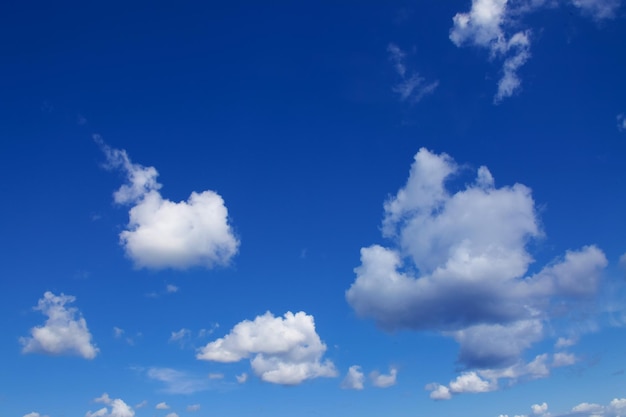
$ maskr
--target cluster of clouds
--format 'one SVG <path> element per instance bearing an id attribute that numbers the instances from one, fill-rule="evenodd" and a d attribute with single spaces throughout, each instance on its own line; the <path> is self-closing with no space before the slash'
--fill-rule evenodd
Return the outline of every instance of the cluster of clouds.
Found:
<path id="1" fill-rule="evenodd" d="M 30 331 L 31 336 L 20 338 L 20 342 L 23 346 L 22 353 L 40 353 L 54 355 L 76 355 L 88 359 L 94 359 L 100 350 L 92 342 L 92 336 L 82 315 L 76 308 L 68 305 L 76 301 L 74 296 L 62 294 L 58 296 L 48 290 L 43 296 L 34 309 L 40 312 L 48 318 L 43 325 L 34 327 Z"/>
<path id="2" fill-rule="evenodd" d="M 214 191 L 192 192 L 187 201 L 174 202 L 164 198 L 159 191 L 162 186 L 157 180 L 158 172 L 154 167 L 146 167 L 131 161 L 125 150 L 114 149 L 105 144 L 99 135 L 94 135 L 94 139 L 101 147 L 107 158 L 107 167 L 121 171 L 126 177 L 126 183 L 113 194 L 115 203 L 130 206 L 128 226 L 119 235 L 120 243 L 124 248 L 127 256 L 140 268 L 162 269 L 167 268 L 184 269 L 197 266 L 209 268 L 219 265 L 226 265 L 237 252 L 240 244 L 229 223 L 228 212 L 222 197 Z"/>
<path id="3" fill-rule="evenodd" d="M 365 386 L 365 375 L 362 371 L 360 366 L 354 365 L 349 368 L 347 373 L 341 384 L 341 388 L 346 389 L 359 390 L 363 390 Z M 397 376 L 397 368 L 391 367 L 388 374 L 382 374 L 377 371 L 372 371 L 369 376 L 372 386 L 379 388 L 387 388 L 396 384 Z"/>
<path id="4" fill-rule="evenodd" d="M 472 0 L 470 11 L 458 13 L 453 17 L 453 25 L 450 31 L 449 38 L 458 47 L 469 45 L 489 50 L 490 60 L 499 60 L 503 62 L 502 73 L 494 99 L 495 104 L 513 95 L 521 88 L 521 81 L 518 72 L 531 56 L 530 50 L 531 46 L 532 33 L 531 29 L 520 29 L 522 20 L 524 16 L 540 9 L 559 7 L 563 5 L 570 5 L 580 10 L 583 14 L 591 17 L 596 21 L 614 18 L 620 5 L 620 0 Z"/>
<path id="5" fill-rule="evenodd" d="M 245 320 L 235 325 L 227 335 L 211 342 L 197 351 L 196 359 L 226 363 L 238 362 L 244 359 L 249 359 L 252 370 L 261 380 L 272 383 L 286 385 L 296 385 L 306 380 L 321 377 L 335 377 L 337 372 L 333 363 L 329 360 L 321 360 L 327 348 L 316 332 L 314 317 L 303 312 L 294 313 L 288 312 L 282 317 L 275 317 L 270 311 L 252 320 Z M 245 382 L 247 375 L 238 377 L 240 383 Z"/>
<path id="6" fill-rule="evenodd" d="M 545 401 L 541 404 L 535 404 L 531 406 L 532 414 L 533 415 L 541 417 L 619 417 L 625 415 L 626 411 L 626 398 L 615 398 L 607 405 L 603 405 L 595 403 L 589 403 L 583 402 L 573 407 L 569 412 L 562 414 L 551 414 L 548 410 L 548 405 Z M 516 415 L 513 417 L 528 417 L 528 415 Z M 498 417 L 509 417 L 508 415 L 502 414 Z"/>
<path id="7" fill-rule="evenodd" d="M 594 296 L 597 292 L 602 272 L 607 263 L 604 253 L 593 244 L 569 252 L 532 274 L 527 274 L 533 259 L 527 248 L 529 241 L 543 236 L 530 189 L 521 184 L 497 188 L 489 170 L 483 166 L 478 169 L 475 180 L 455 192 L 448 191 L 448 182 L 460 173 L 460 168 L 450 156 L 431 152 L 422 148 L 415 156 L 406 185 L 384 204 L 383 235 L 394 243 L 391 247 L 376 245 L 361 248 L 361 265 L 355 268 L 356 279 L 346 293 L 346 299 L 359 316 L 373 318 L 380 328 L 390 331 L 401 329 L 437 331 L 456 340 L 460 344 L 459 363 L 467 369 L 479 369 L 480 373 L 466 373 L 448 385 L 430 384 L 432 398 L 447 399 L 454 393 L 496 390 L 499 378 L 516 380 L 524 376 L 540 377 L 548 374 L 547 355 L 540 356 L 527 365 L 520 361 L 523 353 L 545 337 L 545 325 L 555 313 L 556 304 L 561 315 Z M 559 352 L 550 366 L 573 361 L 565 352 Z"/>
<path id="8" fill-rule="evenodd" d="M 135 417 L 135 412 L 132 407 L 127 404 L 121 399 L 111 399 L 107 393 L 105 393 L 100 397 L 94 399 L 94 402 L 104 404 L 105 406 L 94 412 L 88 411 L 85 415 L 85 417 Z"/>

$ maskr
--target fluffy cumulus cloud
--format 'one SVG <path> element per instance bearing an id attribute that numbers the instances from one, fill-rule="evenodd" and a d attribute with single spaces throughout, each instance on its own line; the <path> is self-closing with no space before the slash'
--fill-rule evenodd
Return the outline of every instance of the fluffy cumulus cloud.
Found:
<path id="1" fill-rule="evenodd" d="M 45 292 L 43 297 L 39 301 L 36 310 L 48 317 L 43 326 L 37 326 L 31 329 L 31 336 L 20 338 L 23 353 L 41 353 L 55 355 L 76 355 L 88 359 L 92 359 L 96 357 L 98 349 L 92 342 L 92 336 L 88 329 L 86 321 L 75 307 L 67 306 L 77 300 L 73 296 L 62 294 L 58 296 L 50 292 Z"/>
<path id="2" fill-rule="evenodd" d="M 349 368 L 347 373 L 341 384 L 341 388 L 345 389 L 362 390 L 364 387 L 364 374 L 361 370 L 361 366 L 355 365 Z"/>
<path id="3" fill-rule="evenodd" d="M 112 399 L 105 393 L 100 397 L 93 400 L 108 405 L 94 412 L 88 411 L 85 415 L 85 417 L 134 417 L 135 415 L 133 408 L 120 399 Z"/>
<path id="4" fill-rule="evenodd" d="M 391 368 L 389 374 L 382 374 L 377 371 L 373 371 L 370 375 L 370 379 L 373 386 L 380 388 L 387 388 L 392 386 L 396 384 L 397 370 L 396 368 Z"/>
<path id="5" fill-rule="evenodd" d="M 426 96 L 432 94 L 439 85 L 439 81 L 428 82 L 416 72 L 408 72 L 406 62 L 406 53 L 395 44 L 392 43 L 388 45 L 387 51 L 389 55 L 389 59 L 392 63 L 396 72 L 399 77 L 400 81 L 392 88 L 393 92 L 397 93 L 402 101 L 407 101 L 412 103 L 416 103 L 420 101 Z"/>
<path id="6" fill-rule="evenodd" d="M 601 275 L 607 261 L 602 251 L 593 245 L 569 251 L 534 274 L 527 274 L 533 259 L 527 248 L 530 240 L 543 236 L 530 189 L 522 184 L 496 187 L 494 178 L 486 167 L 479 167 L 475 180 L 455 192 L 449 192 L 447 182 L 459 173 L 460 169 L 450 156 L 422 149 L 416 154 L 406 185 L 384 204 L 383 234 L 395 243 L 390 247 L 374 245 L 361 249 L 361 265 L 355 268 L 356 279 L 346 293 L 347 300 L 359 316 L 373 318 L 382 329 L 436 330 L 457 340 L 460 345 L 459 361 L 468 368 L 491 369 L 520 368 L 519 359 L 523 352 L 544 337 L 544 325 L 558 304 L 561 314 L 596 295 Z M 446 397 L 446 389 L 433 390 L 435 396 Z"/>
<path id="7" fill-rule="evenodd" d="M 535 404 L 531 406 L 531 408 L 533 412 L 533 414 L 537 415 L 541 415 L 546 413 L 548 409 L 548 404 L 545 402 L 541 403 L 543 404 Z"/>
<path id="8" fill-rule="evenodd" d="M 126 229 L 120 233 L 120 242 L 129 258 L 133 260 L 136 266 L 156 269 L 169 268 L 183 269 L 195 266 L 210 267 L 227 264 L 238 251 L 239 243 L 233 232 L 229 222 L 227 209 L 221 196 L 214 191 L 192 192 L 187 201 L 174 202 L 163 198 L 160 192 L 161 184 L 157 182 L 158 171 L 153 167 L 146 167 L 132 162 L 125 151 L 111 148 L 105 144 L 99 136 L 94 136 L 95 140 L 100 144 L 107 158 L 107 163 L 110 168 L 122 171 L 126 176 L 127 183 L 121 186 L 114 194 L 114 201 L 118 204 L 131 206 L 129 213 L 129 222 Z"/>
<path id="9" fill-rule="evenodd" d="M 170 408 L 165 402 L 161 402 L 156 405 L 155 408 L 159 410 L 165 410 Z"/>
<path id="10" fill-rule="evenodd" d="M 600 20 L 614 17 L 621 0 L 472 0 L 470 11 L 457 13 L 453 18 L 453 25 L 450 31 L 450 40 L 458 47 L 469 45 L 489 50 L 490 60 L 497 60 L 502 62 L 502 69 L 497 91 L 494 97 L 494 102 L 498 103 L 520 90 L 522 84 L 518 73 L 520 69 L 530 58 L 531 34 L 530 28 L 519 30 L 522 25 L 520 22 L 525 15 L 538 10 L 569 3 L 579 9 L 584 15 L 588 15 L 596 20 Z"/>
<path id="11" fill-rule="evenodd" d="M 282 317 L 275 317 L 268 312 L 252 321 L 246 320 L 239 323 L 224 337 L 209 343 L 198 351 L 197 359 L 221 362 L 237 362 L 243 359 L 249 359 L 253 370 L 264 382 L 288 385 L 296 385 L 306 380 L 321 377 L 334 377 L 337 373 L 332 362 L 328 360 L 322 361 L 322 357 L 327 348 L 316 332 L 314 317 L 303 312 L 294 313 L 288 312 Z"/>

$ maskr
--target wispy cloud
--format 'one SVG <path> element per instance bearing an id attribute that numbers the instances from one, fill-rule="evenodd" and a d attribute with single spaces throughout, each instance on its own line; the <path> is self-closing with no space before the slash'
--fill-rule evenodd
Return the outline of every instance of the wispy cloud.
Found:
<path id="1" fill-rule="evenodd" d="M 165 386 L 162 391 L 162 392 L 170 394 L 191 394 L 193 393 L 207 390 L 211 388 L 210 382 L 207 378 L 170 368 L 166 368 L 152 367 L 147 370 L 146 374 L 150 379 L 161 382 Z"/>
<path id="2" fill-rule="evenodd" d="M 392 87 L 392 91 L 398 94 L 401 100 L 416 103 L 420 101 L 427 95 L 432 94 L 439 85 L 439 81 L 428 82 L 416 72 L 408 72 L 406 62 L 406 53 L 393 43 L 389 43 L 387 50 L 389 55 L 389 59 L 392 63 L 396 72 L 400 79 L 398 83 Z"/>

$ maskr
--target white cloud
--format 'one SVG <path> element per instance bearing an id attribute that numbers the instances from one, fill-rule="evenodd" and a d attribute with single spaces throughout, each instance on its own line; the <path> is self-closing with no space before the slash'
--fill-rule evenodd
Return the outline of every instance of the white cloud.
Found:
<path id="1" fill-rule="evenodd" d="M 105 393 L 100 399 L 106 396 L 109 402 L 105 403 L 110 407 L 105 407 L 98 410 L 94 412 L 88 411 L 85 415 L 85 417 L 134 417 L 135 413 L 133 409 L 122 400 L 120 399 L 109 400 Z"/>
<path id="2" fill-rule="evenodd" d="M 492 382 L 483 379 L 475 372 L 465 372 L 450 382 L 448 386 L 436 383 L 431 383 L 426 385 L 425 389 L 430 392 L 430 398 L 436 400 L 447 400 L 451 399 L 453 394 L 470 393 L 480 393 L 492 391 L 498 387 Z"/>
<path id="3" fill-rule="evenodd" d="M 617 117 L 617 126 L 619 131 L 626 131 L 626 116 L 623 114 L 619 114 Z"/>
<path id="4" fill-rule="evenodd" d="M 56 355 L 66 354 L 80 356 L 86 359 L 94 359 L 99 350 L 92 342 L 92 336 L 87 327 L 86 321 L 75 307 L 65 307 L 77 299 L 72 296 L 62 294 L 58 296 L 48 291 L 38 302 L 38 306 L 34 309 L 48 317 L 44 325 L 31 328 L 31 337 L 23 337 L 19 339 L 23 346 L 22 353 L 42 353 Z"/>
<path id="5" fill-rule="evenodd" d="M 148 403 L 147 400 L 143 400 L 143 401 L 135 405 L 134 409 L 139 409 L 147 406 Z"/>
<path id="6" fill-rule="evenodd" d="M 120 242 L 129 258 L 133 260 L 136 266 L 157 269 L 170 268 L 183 269 L 195 266 L 212 267 L 216 265 L 226 265 L 238 251 L 239 241 L 234 235 L 228 221 L 228 211 L 221 196 L 214 191 L 192 192 L 187 201 L 175 202 L 163 198 L 159 191 L 162 185 L 157 182 L 158 171 L 154 168 L 132 163 L 125 151 L 111 148 L 96 134 L 94 138 L 106 155 L 109 167 L 120 170 L 126 174 L 127 182 L 114 193 L 114 201 L 119 204 L 131 205 L 128 228 L 120 233 Z"/>
<path id="7" fill-rule="evenodd" d="M 361 366 L 355 365 L 354 366 L 350 366 L 346 375 L 341 384 L 341 388 L 345 389 L 362 390 L 364 387 L 364 374 L 361 370 Z"/>
<path id="8" fill-rule="evenodd" d="M 574 354 L 563 352 L 558 352 L 553 355 L 553 360 L 552 367 L 560 367 L 569 366 L 574 364 L 579 360 Z"/>
<path id="9" fill-rule="evenodd" d="M 514 95 L 521 87 L 521 80 L 518 74 L 519 69 L 530 59 L 530 30 L 518 30 L 525 15 L 547 7 L 553 7 L 566 1 L 534 0 L 473 0 L 469 12 L 457 13 L 453 18 L 453 25 L 450 31 L 449 38 L 458 47 L 469 45 L 489 50 L 490 59 L 503 61 L 502 76 L 498 82 L 498 90 L 494 97 L 494 103 L 500 103 L 503 99 Z M 583 14 L 589 15 L 598 20 L 614 17 L 620 4 L 620 0 L 568 0 L 571 4 L 580 9 Z"/>
<path id="10" fill-rule="evenodd" d="M 580 8 L 583 13 L 591 16 L 596 20 L 600 20 L 614 18 L 618 9 L 620 6 L 620 0 L 571 0 L 572 4 L 577 7 Z"/>
<path id="11" fill-rule="evenodd" d="M 155 367 L 147 369 L 147 376 L 151 379 L 161 382 L 166 386 L 163 392 L 171 394 L 190 394 L 206 390 L 210 388 L 209 381 L 207 378 L 191 375 L 185 372 L 169 368 L 162 368 Z"/>
<path id="12" fill-rule="evenodd" d="M 114 337 L 117 338 L 121 338 L 124 333 L 124 330 L 118 327 L 114 327 L 113 329 Z"/>
<path id="13" fill-rule="evenodd" d="M 397 73 L 400 78 L 400 82 L 395 85 L 392 89 L 393 92 L 397 93 L 402 101 L 409 101 L 413 103 L 419 102 L 426 96 L 433 93 L 440 83 L 438 81 L 428 82 L 417 73 L 413 72 L 408 75 L 406 64 L 406 53 L 400 49 L 397 45 L 390 43 L 387 49 L 390 61 L 392 62 Z"/>
<path id="14" fill-rule="evenodd" d="M 370 374 L 370 378 L 373 386 L 380 388 L 385 388 L 390 387 L 396 384 L 397 370 L 396 368 L 391 368 L 389 374 L 385 375 L 381 374 L 377 371 L 375 371 Z"/>
<path id="15" fill-rule="evenodd" d="M 431 383 L 426 385 L 425 389 L 430 392 L 430 398 L 434 400 L 448 400 L 452 398 L 452 395 L 449 388 L 447 386 L 436 383 Z"/>
<path id="16" fill-rule="evenodd" d="M 224 378 L 224 374 L 220 373 L 209 373 L 208 376 L 209 379 L 215 380 L 219 380 Z"/>
<path id="17" fill-rule="evenodd" d="M 171 284 L 167 284 L 166 288 L 166 292 L 169 293 L 175 293 L 179 291 L 179 287 L 176 286 Z"/>
<path id="18" fill-rule="evenodd" d="M 96 403 L 111 404 L 112 400 L 107 393 L 103 393 L 100 397 L 95 398 L 93 401 Z"/>
<path id="19" fill-rule="evenodd" d="M 315 329 L 314 317 L 303 312 L 293 313 L 287 312 L 283 318 L 274 316 L 269 312 L 257 317 L 253 321 L 245 320 L 237 324 L 228 335 L 209 343 L 197 353 L 197 359 L 221 362 L 236 362 L 249 357 L 252 369 L 263 381 L 287 385 L 297 385 L 305 380 L 320 377 L 334 377 L 337 373 L 332 362 L 328 360 L 320 362 L 327 347 L 320 339 Z"/>
<path id="20" fill-rule="evenodd" d="M 169 339 L 169 342 L 181 342 L 185 339 L 189 338 L 191 335 L 191 330 L 184 328 L 183 328 L 178 331 L 172 332 L 171 331 L 171 335 Z"/>
<path id="21" fill-rule="evenodd" d="M 164 402 L 160 402 L 162 403 L 158 403 L 155 407 L 155 409 L 161 410 L 165 410 L 171 408 Z"/>
<path id="22" fill-rule="evenodd" d="M 173 412 L 168 414 L 164 417 L 179 417 L 179 415 L 177 413 Z"/>
<path id="23" fill-rule="evenodd" d="M 49 416 L 44 416 L 40 414 L 37 412 L 31 412 L 27 414 L 22 417 L 47 417 Z"/>
<path id="24" fill-rule="evenodd" d="M 188 412 L 192 412 L 199 411 L 201 407 L 200 404 L 193 404 L 195 405 L 190 405 L 186 407 L 186 411 Z"/>
<path id="25" fill-rule="evenodd" d="M 535 404 L 531 406 L 531 408 L 534 414 L 544 414 L 547 412 L 548 408 L 548 404 L 545 402 L 541 403 L 543 404 Z"/>
<path id="26" fill-rule="evenodd" d="M 566 338 L 564 337 L 559 337 L 555 345 L 556 348 L 564 348 L 574 346 L 578 341 L 579 340 L 575 337 Z"/>
<path id="27" fill-rule="evenodd" d="M 533 259 L 527 248 L 530 241 L 543 236 L 530 188 L 520 184 L 498 188 L 492 175 L 486 167 L 479 167 L 476 180 L 453 192 L 447 190 L 447 180 L 460 173 L 457 164 L 446 154 L 438 155 L 422 148 L 416 155 L 406 185 L 384 204 L 383 234 L 397 245 L 389 248 L 376 245 L 361 248 L 361 265 L 355 268 L 356 279 L 346 293 L 347 300 L 359 316 L 373 318 L 382 329 L 436 330 L 456 339 L 460 345 L 459 361 L 468 368 L 500 368 L 513 366 L 527 349 L 544 337 L 543 323 L 549 321 L 557 303 L 561 313 L 574 310 L 580 301 L 596 296 L 601 274 L 607 262 L 603 252 L 595 246 L 587 246 L 567 253 L 531 275 L 526 274 Z M 446 396 L 442 390 L 435 395 Z"/>
<path id="28" fill-rule="evenodd" d="M 247 382 L 248 378 L 248 374 L 247 373 L 243 373 L 239 375 L 236 375 L 236 379 L 239 384 L 243 384 L 243 383 Z"/>

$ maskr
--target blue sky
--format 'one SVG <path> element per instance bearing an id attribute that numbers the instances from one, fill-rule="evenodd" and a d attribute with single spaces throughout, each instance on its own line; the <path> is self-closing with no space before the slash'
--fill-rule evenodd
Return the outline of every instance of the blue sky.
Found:
<path id="1" fill-rule="evenodd" d="M 309 2 L 147 3 L 14 3 L 1 6 L 0 174 L 3 269 L 0 282 L 2 329 L 0 340 L 0 415 L 23 417 L 127 417 L 347 415 L 372 416 L 617 416 L 626 414 L 625 370 L 626 178 L 626 6 L 619 0 L 458 0 L 442 2 Z"/>

